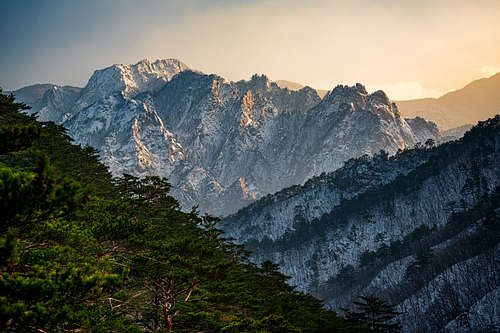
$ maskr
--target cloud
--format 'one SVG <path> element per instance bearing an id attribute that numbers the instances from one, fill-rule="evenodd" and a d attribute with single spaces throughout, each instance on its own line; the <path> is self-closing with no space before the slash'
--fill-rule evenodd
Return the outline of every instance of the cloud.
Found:
<path id="1" fill-rule="evenodd" d="M 436 98 L 441 96 L 447 92 L 430 89 L 427 89 L 418 82 L 414 81 L 410 81 L 406 82 L 402 82 L 390 83 L 374 85 L 367 85 L 367 88 L 369 91 L 382 90 L 387 94 L 390 99 L 395 100 L 403 100 L 423 98 Z"/>
<path id="2" fill-rule="evenodd" d="M 500 67 L 490 66 L 483 66 L 479 68 L 479 72 L 481 75 L 482 76 L 490 77 L 500 72 Z"/>

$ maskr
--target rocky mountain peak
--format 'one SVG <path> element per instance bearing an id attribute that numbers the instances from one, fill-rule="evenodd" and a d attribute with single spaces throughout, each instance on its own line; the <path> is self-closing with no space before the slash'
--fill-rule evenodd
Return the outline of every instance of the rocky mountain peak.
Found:
<path id="1" fill-rule="evenodd" d="M 76 109 L 81 110 L 113 94 L 117 93 L 122 95 L 127 98 L 132 97 L 140 93 L 148 91 L 153 92 L 157 91 L 163 87 L 172 77 L 185 70 L 189 69 L 185 64 L 175 59 L 165 59 L 152 62 L 145 59 L 131 65 L 115 64 L 111 66 L 94 72 L 76 103 Z"/>
<path id="2" fill-rule="evenodd" d="M 272 83 L 266 75 L 264 74 L 258 75 L 260 74 L 254 74 L 248 83 L 252 88 L 260 90 L 264 90 L 264 91 L 270 88 Z M 277 87 L 276 83 L 274 85 Z"/>
<path id="3" fill-rule="evenodd" d="M 133 67 L 137 67 L 137 69 L 146 72 L 155 73 L 153 72 L 160 73 L 164 73 L 176 68 L 178 72 L 185 70 L 189 67 L 179 60 L 172 58 L 167 59 L 158 59 L 152 62 L 148 59 L 144 59 L 139 61 L 135 64 L 129 66 Z"/>
<path id="4" fill-rule="evenodd" d="M 327 94 L 320 104 L 319 111 L 324 113 L 329 114 L 333 111 L 346 111 L 344 110 L 358 111 L 363 110 L 371 113 L 382 119 L 400 119 L 401 115 L 395 103 L 392 103 L 391 101 L 384 91 L 379 90 L 369 94 L 364 85 L 358 83 L 354 86 L 340 85 L 336 86 L 332 91 Z"/>
<path id="5" fill-rule="evenodd" d="M 367 95 L 367 91 L 365 87 L 365 86 L 360 83 L 356 83 L 356 85 L 354 87 L 358 93 Z"/>
<path id="6" fill-rule="evenodd" d="M 352 104 L 352 108 L 363 108 L 365 105 L 367 92 L 365 88 L 362 84 L 357 83 L 355 86 L 342 85 L 338 85 L 330 92 L 325 96 L 323 100 L 329 104 L 338 104 L 336 105 L 345 104 Z"/>
<path id="7" fill-rule="evenodd" d="M 303 98 L 307 100 L 312 101 L 311 104 L 315 104 L 319 103 L 321 99 L 317 91 L 317 90 L 314 89 L 308 86 L 306 86 L 297 91 L 297 96 L 298 94 L 299 98 Z"/>
<path id="8" fill-rule="evenodd" d="M 378 90 L 368 96 L 368 102 L 370 102 L 376 104 L 391 105 L 390 101 L 388 97 L 383 90 Z"/>
<path id="9" fill-rule="evenodd" d="M 175 59 L 163 59 L 152 62 L 146 59 L 144 59 L 133 65 L 125 65 L 121 64 L 111 66 L 112 70 L 120 76 L 120 83 L 124 84 L 126 93 L 131 95 L 146 91 L 157 91 L 168 81 L 177 74 L 185 70 L 189 69 L 185 64 Z M 107 79 L 105 76 L 103 79 Z"/>
<path id="10" fill-rule="evenodd" d="M 24 87 L 15 91 L 15 95 L 17 99 L 21 100 L 25 103 L 32 104 L 41 99 L 47 91 L 55 86 L 54 84 L 36 84 Z"/>
<path id="11" fill-rule="evenodd" d="M 343 85 L 337 85 L 327 96 L 350 95 L 366 95 L 368 94 L 366 90 L 365 86 L 359 83 L 355 83 L 357 84 L 353 86 Z"/>
<path id="12" fill-rule="evenodd" d="M 314 89 L 306 87 L 296 91 L 281 88 L 264 75 L 254 75 L 247 81 L 229 82 L 218 75 L 208 75 L 188 69 L 181 61 L 171 59 L 153 61 L 143 60 L 131 65 L 118 64 L 96 71 L 82 91 L 62 95 L 48 94 L 49 100 L 39 102 L 47 120 L 53 120 L 68 128 L 68 132 L 79 144 L 93 146 L 101 152 L 102 159 L 115 175 L 126 173 L 138 175 L 151 174 L 169 178 L 175 189 L 173 194 L 186 209 L 199 204 L 200 210 L 217 215 L 226 215 L 256 199 L 289 186 L 303 183 L 313 176 L 338 169 L 346 159 L 385 150 L 390 153 L 415 144 L 415 133 L 403 120 L 390 115 L 391 109 L 387 96 L 381 91 L 368 96 L 364 85 L 338 86 L 322 100 Z M 424 123 L 415 127 L 424 132 L 427 127 Z M 430 130 L 425 133 L 435 139 L 434 132 Z M 216 207 L 212 206 L 215 201 L 221 203 Z"/>

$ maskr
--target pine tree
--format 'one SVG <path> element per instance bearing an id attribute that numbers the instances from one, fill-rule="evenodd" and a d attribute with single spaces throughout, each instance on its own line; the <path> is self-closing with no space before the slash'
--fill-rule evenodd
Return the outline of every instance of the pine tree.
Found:
<path id="1" fill-rule="evenodd" d="M 0 222 L 0 330 L 9 332 L 77 330 L 90 325 L 94 318 L 101 318 L 100 323 L 92 323 L 97 328 L 106 321 L 100 305 L 106 294 L 114 291 L 120 284 L 120 277 L 107 269 L 109 262 L 95 257 L 99 247 L 86 228 L 76 224 L 68 218 L 86 199 L 81 187 L 72 179 L 63 179 L 51 165 L 48 158 L 43 152 L 33 148 L 42 128 L 33 118 L 19 112 L 27 108 L 21 103 L 14 103 L 14 97 L 0 94 L 0 117 L 2 132 L 0 142 L 4 155 L 0 156 L 0 208 L 2 215 Z"/>
<path id="2" fill-rule="evenodd" d="M 370 332 L 400 332 L 401 326 L 396 321 L 396 317 L 400 314 L 394 310 L 395 306 L 377 298 L 373 295 L 368 295 L 366 296 L 360 296 L 358 301 L 353 302 L 356 308 L 354 311 L 347 309 L 342 309 L 346 314 L 346 320 L 356 327 L 361 330 L 364 328 Z"/>
<path id="3" fill-rule="evenodd" d="M 169 331 L 196 331 L 217 332 L 225 329 L 231 332 L 247 331 L 278 332 L 334 332 L 345 322 L 312 296 L 297 292 L 286 283 L 287 277 L 280 273 L 277 265 L 266 263 L 259 267 L 249 262 L 247 251 L 224 238 L 218 227 L 219 219 L 211 216 L 200 216 L 196 210 L 182 212 L 177 201 L 168 194 L 171 186 L 166 179 L 155 177 L 140 178 L 129 175 L 113 179 L 93 148 L 73 145 L 64 128 L 50 122 L 38 123 L 35 118 L 21 112 L 27 106 L 14 102 L 13 96 L 0 95 L 0 245 L 0 331 L 15 332 L 66 332 L 71 331 L 118 332 Z"/>

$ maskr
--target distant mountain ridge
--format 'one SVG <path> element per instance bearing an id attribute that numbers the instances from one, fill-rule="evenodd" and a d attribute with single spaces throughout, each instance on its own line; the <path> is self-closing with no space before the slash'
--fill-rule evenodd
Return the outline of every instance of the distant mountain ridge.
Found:
<path id="1" fill-rule="evenodd" d="M 401 101 L 397 101 L 398 106 L 405 117 L 413 118 L 418 116 L 434 122 L 443 130 L 447 130 L 459 127 L 468 124 L 475 124 L 479 121 L 485 120 L 499 113 L 500 113 L 500 72 L 490 77 L 477 80 L 470 83 L 463 88 L 446 94 L 436 99 L 430 98 Z"/>
<path id="2" fill-rule="evenodd" d="M 32 104 L 42 99 L 44 95 L 48 90 L 52 89 L 58 85 L 52 84 L 36 84 L 30 86 L 19 89 L 15 91 L 16 97 L 24 101 L 24 103 L 28 103 Z M 60 88 L 67 89 L 72 89 L 78 92 L 82 89 L 81 88 L 69 86 L 60 87 Z"/>
<path id="3" fill-rule="evenodd" d="M 300 83 L 284 80 L 277 80 L 276 83 L 280 88 L 286 88 L 290 90 L 295 91 L 299 90 L 305 87 L 305 86 L 300 84 Z M 315 89 L 319 96 L 322 98 L 328 93 L 328 90 L 316 89 Z"/>
<path id="4" fill-rule="evenodd" d="M 411 118 L 420 117 L 432 122 L 436 123 L 441 130 L 451 130 L 466 125 L 475 124 L 479 121 L 483 121 L 496 114 L 500 113 L 500 72 L 488 78 L 484 78 L 473 81 L 462 88 L 446 94 L 438 98 L 426 98 L 407 100 L 395 100 L 402 114 L 407 118 Z M 297 90 L 303 87 L 300 83 L 282 80 L 275 81 L 280 87 L 292 90 Z M 317 90 L 318 94 L 322 97 L 329 91 L 321 90 Z M 463 131 L 458 130 L 456 134 L 463 134 Z"/>
<path id="5" fill-rule="evenodd" d="M 230 82 L 219 76 L 192 71 L 183 63 L 174 59 L 152 61 L 144 60 L 132 65 L 115 65 L 95 72 L 84 89 L 54 86 L 48 88 L 41 98 L 31 103 L 40 120 L 52 120 L 66 127 L 77 143 L 98 148 L 103 161 L 115 175 L 126 173 L 138 175 L 153 174 L 168 178 L 173 185 L 174 193 L 186 210 L 197 204 L 201 211 L 219 215 L 227 215 L 263 196 L 289 186 L 303 183 L 312 176 L 337 169 L 347 159 L 384 150 L 391 154 L 429 139 L 439 140 L 439 132 L 435 125 L 424 120 L 406 122 L 397 108 L 381 90 L 370 95 L 360 83 L 353 87 L 338 86 L 321 99 L 313 88 L 305 87 L 297 91 L 281 88 L 265 76 L 254 75 L 249 81 Z"/>

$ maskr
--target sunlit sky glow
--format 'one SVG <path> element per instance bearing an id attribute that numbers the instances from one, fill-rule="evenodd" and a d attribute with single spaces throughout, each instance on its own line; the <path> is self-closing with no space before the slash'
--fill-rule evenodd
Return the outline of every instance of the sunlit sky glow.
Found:
<path id="1" fill-rule="evenodd" d="M 0 86 L 7 90 L 35 83 L 51 83 L 84 86 L 94 70 L 115 63 L 134 63 L 143 58 L 178 58 L 192 68 L 208 73 L 217 73 L 231 80 L 248 79 L 253 73 L 264 73 L 274 80 L 282 79 L 306 84 L 319 89 L 331 89 L 338 84 L 364 83 L 370 90 L 384 89 L 392 99 L 436 97 L 448 91 L 460 88 L 472 80 L 493 75 L 500 70 L 500 0 L 457 0 L 411 1 L 407 0 L 307 1 L 283 0 L 156 0 L 143 1 L 121 0 L 87 0 L 83 1 L 49 0 L 39 1 L 17 0 L 4 3 L 0 15 L 0 30 L 2 34 L 2 48 L 0 52 Z"/>

